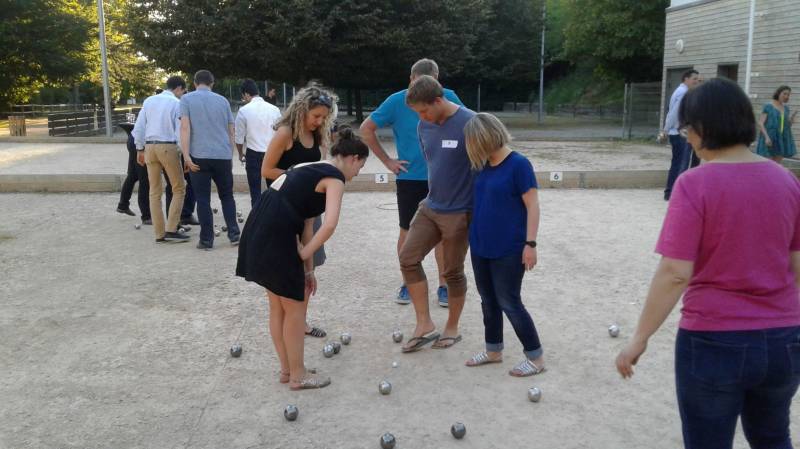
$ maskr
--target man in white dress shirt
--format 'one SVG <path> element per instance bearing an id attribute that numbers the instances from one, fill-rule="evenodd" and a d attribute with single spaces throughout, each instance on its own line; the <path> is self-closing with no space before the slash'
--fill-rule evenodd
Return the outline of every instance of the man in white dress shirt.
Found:
<path id="1" fill-rule="evenodd" d="M 167 89 L 146 99 L 138 116 L 132 133 L 137 150 L 137 158 L 140 164 L 146 163 L 150 187 L 149 200 L 153 225 L 157 243 L 168 242 L 183 242 L 189 240 L 188 236 L 177 231 L 185 194 L 185 184 L 180 154 L 177 143 L 180 129 L 180 104 L 179 99 L 186 91 L 186 83 L 180 76 L 172 76 L 167 81 Z M 172 197 L 166 225 L 161 205 L 162 185 L 162 170 L 166 173 L 172 187 Z"/>
<path id="2" fill-rule="evenodd" d="M 681 173 L 697 163 L 693 163 L 693 151 L 691 147 L 687 142 L 685 137 L 680 134 L 678 115 L 680 105 L 684 96 L 689 89 L 696 87 L 699 83 L 699 74 L 696 70 L 690 69 L 682 74 L 682 82 L 676 89 L 671 96 L 667 114 L 662 132 L 659 136 L 659 141 L 663 141 L 665 136 L 668 136 L 672 151 L 671 165 L 669 170 L 667 184 L 664 193 L 664 199 L 669 200 L 674 182 Z"/>
<path id="3" fill-rule="evenodd" d="M 247 103 L 239 109 L 235 122 L 235 141 L 240 161 L 245 162 L 247 176 L 251 199 L 251 206 L 254 206 L 261 193 L 262 185 L 261 168 L 264 156 L 275 131 L 273 127 L 281 118 L 281 112 L 277 107 L 264 100 L 259 94 L 259 90 L 255 81 L 246 78 L 241 85 L 242 98 Z"/>

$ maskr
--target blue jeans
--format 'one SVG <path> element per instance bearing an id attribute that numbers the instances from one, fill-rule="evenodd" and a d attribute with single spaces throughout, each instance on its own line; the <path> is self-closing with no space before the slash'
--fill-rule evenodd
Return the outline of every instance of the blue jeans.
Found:
<path id="1" fill-rule="evenodd" d="M 800 383 L 800 326 L 751 331 L 715 332 L 688 331 L 680 329 L 677 336 L 675 353 L 676 387 L 685 449 L 728 449 L 732 447 L 737 421 L 740 416 L 744 433 L 751 447 L 755 449 L 792 449 L 789 431 L 790 407 L 792 399 Z"/>
<path id="2" fill-rule="evenodd" d="M 201 243 L 209 246 L 213 246 L 214 237 L 213 216 L 210 203 L 211 187 L 211 180 L 215 183 L 221 203 L 223 215 L 226 223 L 228 237 L 233 241 L 239 238 L 240 232 L 237 221 L 235 200 L 233 194 L 233 184 L 232 163 L 231 159 L 203 159 L 197 158 L 193 160 L 201 169 L 197 172 L 190 172 L 191 179 L 197 204 L 198 220 L 201 226 L 200 237 Z"/>
<path id="3" fill-rule="evenodd" d="M 245 166 L 250 194 L 251 200 L 251 208 L 254 208 L 256 202 L 260 196 L 262 191 L 262 184 L 261 167 L 265 153 L 252 150 L 248 148 L 245 154 Z"/>
<path id="4" fill-rule="evenodd" d="M 483 258 L 471 253 L 472 264 L 478 291 L 481 297 L 485 334 L 486 351 L 499 352 L 503 350 L 503 313 L 505 312 L 523 346 L 524 352 L 528 359 L 533 360 L 539 357 L 543 354 L 538 334 L 532 319 L 521 300 L 521 284 L 525 272 L 521 253 L 516 253 L 505 257 L 494 259 Z"/>
<path id="5" fill-rule="evenodd" d="M 674 183 L 680 174 L 692 166 L 697 166 L 694 162 L 696 158 L 690 144 L 684 138 L 679 135 L 669 135 L 669 141 L 671 145 L 672 153 L 671 163 L 668 175 L 667 184 L 664 193 L 665 199 L 669 199 Z"/>

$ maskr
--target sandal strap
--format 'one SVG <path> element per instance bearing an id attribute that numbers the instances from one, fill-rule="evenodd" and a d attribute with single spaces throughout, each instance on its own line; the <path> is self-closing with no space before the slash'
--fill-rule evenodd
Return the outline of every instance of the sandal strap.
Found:
<path id="1" fill-rule="evenodd" d="M 487 353 L 487 352 L 484 351 L 479 353 L 472 356 L 471 361 L 475 364 L 483 364 L 489 361 L 489 357 Z"/>
<path id="2" fill-rule="evenodd" d="M 532 362 L 528 359 L 525 360 L 516 365 L 514 369 L 526 375 L 537 374 L 541 373 L 544 369 L 538 367 Z"/>
<path id="3" fill-rule="evenodd" d="M 311 332 L 310 330 L 309 335 L 319 338 L 323 338 L 327 335 L 325 331 L 317 327 L 312 327 Z"/>

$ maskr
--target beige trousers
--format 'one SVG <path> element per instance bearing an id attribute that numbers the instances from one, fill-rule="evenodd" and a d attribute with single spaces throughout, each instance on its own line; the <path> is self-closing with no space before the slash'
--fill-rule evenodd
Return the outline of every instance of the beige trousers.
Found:
<path id="1" fill-rule="evenodd" d="M 186 187 L 181 162 L 180 153 L 176 144 L 145 144 L 145 160 L 150 184 L 149 199 L 152 221 L 156 239 L 164 238 L 165 232 L 176 232 L 180 218 L 184 200 Z M 165 222 L 161 200 L 163 191 L 162 176 L 162 170 L 166 173 L 172 186 L 173 195 L 168 213 L 168 220 L 165 227 Z"/>

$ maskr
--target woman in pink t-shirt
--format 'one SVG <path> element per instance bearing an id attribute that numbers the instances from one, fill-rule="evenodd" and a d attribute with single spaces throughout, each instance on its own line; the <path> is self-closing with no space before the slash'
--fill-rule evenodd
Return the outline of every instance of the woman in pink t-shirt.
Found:
<path id="1" fill-rule="evenodd" d="M 800 295 L 797 284 L 800 277 L 800 183 L 794 175 L 777 164 L 748 150 L 756 135 L 756 125 L 750 101 L 736 83 L 722 79 L 712 79 L 684 96 L 679 113 L 682 130 L 698 156 L 708 162 L 681 175 L 676 182 L 655 252 L 663 256 L 655 274 L 635 334 L 616 359 L 617 369 L 625 379 L 633 375 L 633 367 L 646 349 L 649 337 L 657 331 L 683 294 L 683 303 L 675 352 L 676 389 L 686 449 L 731 448 L 739 416 L 747 439 L 752 448 L 792 448 L 789 430 L 790 404 L 800 382 Z"/>

